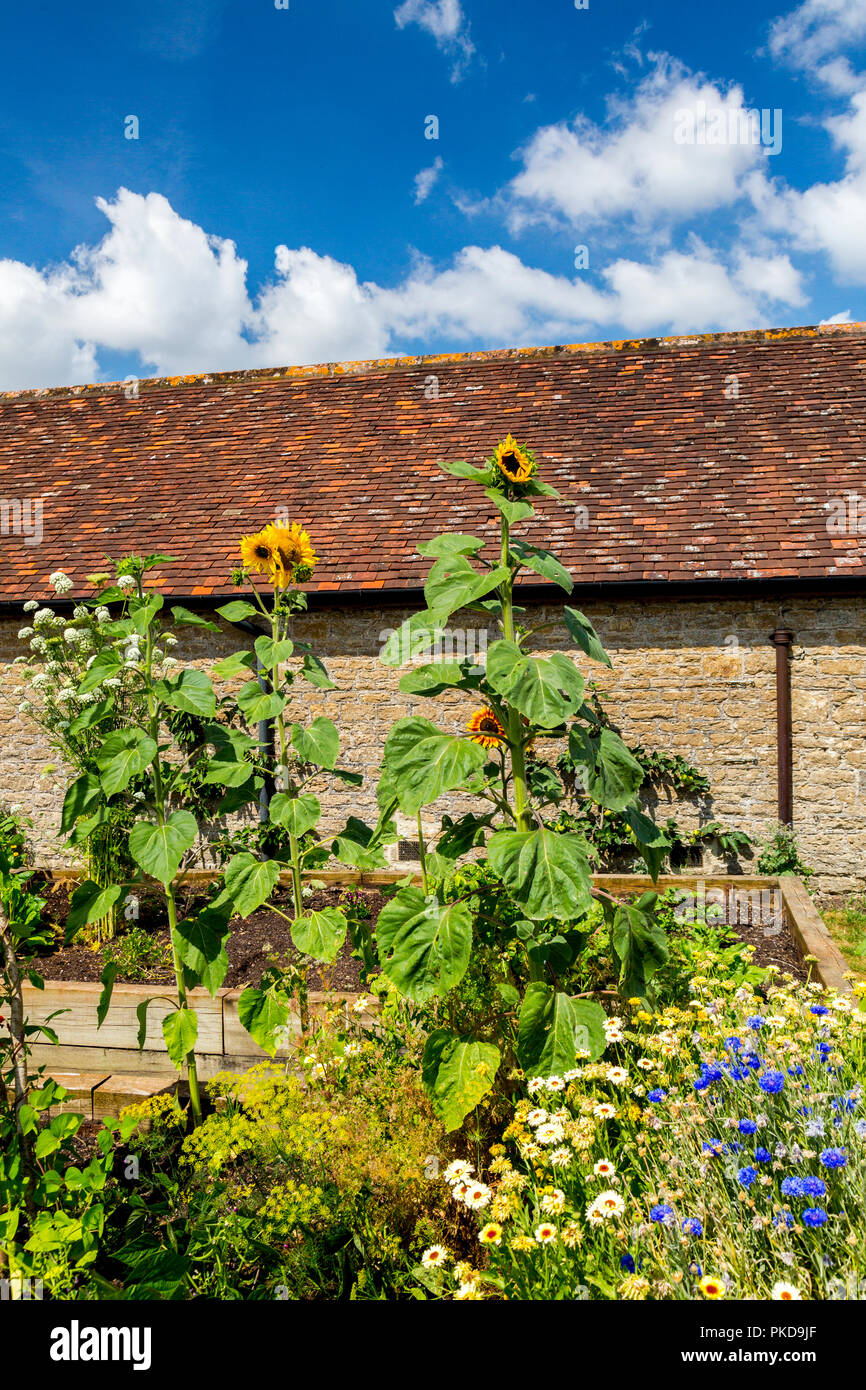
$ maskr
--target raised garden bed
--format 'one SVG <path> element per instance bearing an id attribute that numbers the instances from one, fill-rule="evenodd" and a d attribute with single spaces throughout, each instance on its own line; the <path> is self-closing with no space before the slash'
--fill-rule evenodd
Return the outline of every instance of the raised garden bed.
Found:
<path id="1" fill-rule="evenodd" d="M 110 1010 L 101 1030 L 96 1028 L 96 1007 L 101 989 L 98 980 L 101 967 L 99 954 L 80 947 L 40 959 L 46 989 L 40 991 L 25 985 L 25 1003 L 31 1022 L 43 1020 L 60 1009 L 64 1011 L 51 1021 L 60 1045 L 41 1043 L 34 1046 L 34 1062 L 56 1069 L 102 1074 L 122 1073 L 156 1077 L 165 1073 L 167 1064 L 159 1023 L 170 1005 L 159 1001 L 161 989 L 171 994 L 171 981 L 116 984 Z M 756 964 L 773 964 L 805 979 L 804 955 L 816 957 L 811 976 L 843 992 L 849 988 L 843 977 L 846 966 L 801 881 L 791 878 L 669 875 L 659 879 L 659 889 L 682 888 L 724 906 L 727 920 L 742 937 L 756 946 Z M 245 984 L 257 982 L 265 965 L 264 943 L 281 952 L 288 947 L 288 923 L 266 910 L 237 925 L 237 937 L 230 949 L 233 977 L 215 998 L 198 989 L 189 998 L 199 1017 L 199 1073 L 204 1079 L 222 1070 L 244 1071 L 265 1057 L 238 1019 L 237 1001 Z M 402 877 L 398 872 L 319 874 L 328 887 L 316 896 L 332 903 L 347 884 L 360 886 L 375 918 L 383 903 L 381 887 Z M 330 988 L 310 990 L 311 1011 L 337 999 L 349 1006 L 357 1000 L 360 986 L 356 964 L 345 951 L 333 969 Z M 596 886 L 619 895 L 642 893 L 653 885 L 648 877 L 636 875 L 597 875 Z M 139 1052 L 136 1007 L 147 997 L 156 997 L 149 1010 L 147 1045 Z M 192 895 L 205 891 L 214 876 L 205 872 L 184 876 L 183 889 Z M 68 959 L 80 960 L 91 978 L 72 980 L 65 974 Z M 56 875 L 56 892 L 65 895 L 73 874 Z M 300 1018 L 295 1014 L 290 1025 L 296 1036 L 300 1033 Z M 329 984 L 319 976 L 313 983 Z"/>

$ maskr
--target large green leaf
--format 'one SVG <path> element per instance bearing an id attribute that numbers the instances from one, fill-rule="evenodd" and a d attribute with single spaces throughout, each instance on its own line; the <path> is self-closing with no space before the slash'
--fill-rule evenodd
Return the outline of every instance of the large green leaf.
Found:
<path id="1" fill-rule="evenodd" d="M 186 811 L 179 810 L 174 812 L 162 826 L 148 821 L 137 821 L 129 836 L 129 849 L 135 861 L 145 873 L 167 885 L 174 879 L 178 872 L 183 857 L 195 842 L 197 834 L 197 823 L 192 814 Z"/>
<path id="2" fill-rule="evenodd" d="M 496 471 L 492 466 L 486 466 L 480 467 L 459 459 L 459 461 L 440 462 L 439 467 L 444 471 L 456 477 L 490 485 L 495 481 Z"/>
<path id="3" fill-rule="evenodd" d="M 638 848 L 654 881 L 657 879 L 664 860 L 671 847 L 670 841 L 665 833 L 647 816 L 634 806 L 625 807 L 624 814 Z"/>
<path id="4" fill-rule="evenodd" d="M 287 830 L 289 834 L 299 838 L 315 827 L 321 816 L 321 806 L 317 797 L 309 792 L 296 797 L 286 793 L 278 793 L 271 800 L 269 809 L 271 821 Z"/>
<path id="5" fill-rule="evenodd" d="M 239 600 L 230 602 L 215 611 L 229 623 L 236 623 L 252 617 L 261 617 L 260 610 L 248 601 Z"/>
<path id="6" fill-rule="evenodd" d="M 75 933 L 89 923 L 104 919 L 121 896 L 123 889 L 121 885 L 102 886 L 91 880 L 87 880 L 76 887 L 71 897 L 65 931 L 67 941 L 71 940 Z"/>
<path id="7" fill-rule="evenodd" d="M 345 940 L 348 923 L 344 915 L 336 906 L 318 912 L 312 911 L 306 916 L 295 920 L 291 928 L 292 941 L 297 949 L 302 953 L 329 964 L 335 960 Z"/>
<path id="8" fill-rule="evenodd" d="M 179 921 L 173 935 L 173 943 L 180 959 L 189 972 L 214 996 L 222 985 L 228 970 L 229 963 L 225 945 L 228 938 L 228 911 L 226 907 L 207 906 L 195 918 Z"/>
<path id="9" fill-rule="evenodd" d="M 74 735 L 95 726 L 113 714 L 115 707 L 113 696 L 109 696 L 108 698 L 86 707 L 69 726 L 69 734 Z"/>
<path id="10" fill-rule="evenodd" d="M 469 1037 L 463 1037 L 441 1028 L 427 1038 L 422 1061 L 423 1081 L 434 1108 L 449 1132 L 459 1129 L 465 1118 L 491 1090 L 500 1064 L 501 1054 L 497 1046 Z"/>
<path id="11" fill-rule="evenodd" d="M 96 757 L 102 788 L 108 797 L 127 787 L 132 777 L 146 771 L 157 753 L 157 744 L 140 729 L 132 728 L 112 732 L 106 736 Z"/>
<path id="12" fill-rule="evenodd" d="M 115 979 L 119 970 L 119 965 L 115 961 L 111 961 L 105 965 L 100 978 L 102 989 L 97 1006 L 97 1030 L 101 1027 L 109 1010 Z"/>
<path id="13" fill-rule="evenodd" d="M 484 844 L 487 832 L 491 828 L 493 817 L 492 812 L 486 816 L 479 816 L 473 813 L 467 813 L 455 822 L 447 814 L 442 821 L 442 832 L 436 844 L 436 851 L 444 860 L 455 861 L 476 847 Z"/>
<path id="14" fill-rule="evenodd" d="M 130 605 L 129 622 L 132 629 L 143 637 L 147 632 L 157 614 L 163 609 L 164 600 L 162 595 L 150 593 L 144 600 L 134 599 Z"/>
<path id="15" fill-rule="evenodd" d="M 226 897 L 230 899 L 236 912 L 243 918 L 250 916 L 269 898 L 279 878 L 279 864 L 273 860 L 260 860 L 248 852 L 242 852 L 233 856 L 226 867 L 224 875 Z"/>
<path id="16" fill-rule="evenodd" d="M 346 826 L 335 839 L 332 846 L 332 853 L 340 862 L 348 866 L 369 871 L 388 867 L 384 854 L 383 845 L 392 842 L 396 835 L 392 822 L 386 821 L 373 830 L 357 817 L 351 816 L 348 820 Z"/>
<path id="17" fill-rule="evenodd" d="M 619 989 L 623 997 L 647 999 L 649 982 L 668 959 L 669 952 L 666 934 L 653 913 L 658 897 L 653 893 L 647 893 L 637 903 L 619 905 L 614 914 L 611 935 L 611 942 L 620 965 Z"/>
<path id="18" fill-rule="evenodd" d="M 302 761 L 329 770 L 334 769 L 339 752 L 339 733 L 332 721 L 318 715 L 306 729 L 298 724 L 293 724 L 291 732 L 291 741 Z"/>
<path id="19" fill-rule="evenodd" d="M 436 558 L 449 555 L 473 555 L 484 547 L 484 541 L 470 534 L 458 533 L 444 533 L 438 535 L 430 540 L 418 545 L 417 549 L 420 556 Z"/>
<path id="20" fill-rule="evenodd" d="M 169 1057 L 176 1068 L 181 1069 L 189 1053 L 194 1051 L 198 1033 L 198 1020 L 194 1010 L 187 1008 L 179 1008 L 165 1015 L 162 1021 L 162 1029 Z"/>
<path id="21" fill-rule="evenodd" d="M 553 653 L 548 659 L 525 655 L 515 643 L 502 639 L 492 644 L 487 653 L 486 680 L 491 687 L 534 724 L 543 728 L 554 728 L 574 713 L 582 701 L 584 686 L 583 677 L 568 657 L 561 653 Z"/>
<path id="22" fill-rule="evenodd" d="M 204 718 L 211 718 L 215 713 L 216 704 L 214 691 L 209 677 L 205 672 L 194 668 L 185 668 L 176 675 L 157 682 L 154 687 L 154 693 L 157 699 L 172 709 L 195 715 Z"/>
<path id="23" fill-rule="evenodd" d="M 222 679 L 229 679 L 235 676 L 243 674 L 248 675 L 255 665 L 255 659 L 253 653 L 249 651 L 234 652 L 228 657 L 221 660 L 213 667 L 213 674 Z"/>
<path id="24" fill-rule="evenodd" d="M 584 728 L 575 725 L 569 732 L 569 751 L 572 761 L 586 770 L 586 790 L 593 801 L 609 810 L 622 811 L 632 802 L 644 779 L 644 772 L 619 735 L 609 728 L 602 728 L 596 736 Z"/>
<path id="25" fill-rule="evenodd" d="M 405 995 L 419 1003 L 447 992 L 463 978 L 469 963 L 472 939 L 472 917 L 468 905 L 461 902 L 443 905 L 433 896 L 426 897 L 418 887 L 403 887 L 380 913 L 376 927 L 379 957 L 383 971 Z"/>
<path id="26" fill-rule="evenodd" d="M 519 1018 L 517 1054 L 521 1066 L 528 1073 L 541 1076 L 561 1076 L 576 1065 L 578 1052 L 588 1051 L 592 1060 L 597 1060 L 605 1050 L 604 1012 L 598 1004 L 587 1000 L 575 1000 L 542 981 L 528 984 Z"/>
<path id="27" fill-rule="evenodd" d="M 425 597 L 429 610 L 449 615 L 481 598 L 507 580 L 510 572 L 507 567 L 498 567 L 492 570 L 477 571 L 465 556 L 451 552 L 437 559 L 431 569 L 424 588 Z"/>
<path id="28" fill-rule="evenodd" d="M 243 1027 L 248 1031 L 255 1042 L 273 1058 L 276 1052 L 289 1019 L 290 1009 L 288 998 L 272 986 L 265 990 L 249 987 L 242 992 L 238 1001 L 238 1014 Z"/>
<path id="29" fill-rule="evenodd" d="M 294 645 L 292 641 L 286 638 L 275 640 L 271 635 L 263 634 L 256 639 L 254 644 L 255 650 L 263 666 L 270 670 L 288 660 L 294 650 Z"/>
<path id="30" fill-rule="evenodd" d="M 412 614 L 396 631 L 392 631 L 384 645 L 380 657 L 382 664 L 398 667 L 418 658 L 432 655 L 435 643 L 446 629 L 449 614 L 430 611 L 426 609 Z"/>
<path id="31" fill-rule="evenodd" d="M 220 627 L 183 606 L 173 606 L 171 610 L 174 625 L 189 625 L 205 629 L 209 631 L 218 633 L 222 631 Z"/>
<path id="32" fill-rule="evenodd" d="M 613 664 L 602 645 L 601 641 L 592 624 L 581 611 L 565 606 L 564 611 L 564 618 L 569 634 L 580 649 L 592 659 L 609 667 Z"/>
<path id="33" fill-rule="evenodd" d="M 574 586 L 572 579 L 568 571 L 551 551 L 533 546 L 521 541 L 512 539 L 509 547 L 518 557 L 523 565 L 555 583 L 570 594 Z"/>
<path id="34" fill-rule="evenodd" d="M 331 680 L 326 667 L 319 657 L 311 652 L 306 652 L 303 657 L 300 673 L 302 677 L 317 688 L 327 690 L 332 690 L 337 688 L 335 683 Z"/>
<path id="35" fill-rule="evenodd" d="M 67 789 L 64 799 L 61 816 L 61 832 L 69 833 L 78 819 L 88 813 L 104 799 L 104 795 L 100 780 L 94 773 L 90 772 L 81 775 L 72 782 Z"/>
<path id="36" fill-rule="evenodd" d="M 457 687 L 466 690 L 479 688 L 482 673 L 470 674 L 474 664 L 467 661 L 438 661 L 433 663 L 414 668 L 405 674 L 400 680 L 399 688 L 402 693 L 423 695 L 434 697 L 446 689 Z"/>
<path id="37" fill-rule="evenodd" d="M 491 867 L 530 919 L 537 920 L 553 917 L 563 921 L 573 921 L 583 916 L 591 905 L 591 875 L 586 844 L 581 836 L 574 834 L 558 834 L 546 828 L 525 832 L 503 830 L 496 832 L 488 842 L 487 852 Z"/>
<path id="38" fill-rule="evenodd" d="M 427 720 L 416 716 L 398 721 L 392 728 L 386 741 L 384 759 L 387 770 L 391 773 L 400 808 L 406 815 L 412 815 L 447 792 L 463 785 L 474 775 L 481 772 L 486 762 L 486 751 L 473 742 L 443 733 Z"/>
<path id="39" fill-rule="evenodd" d="M 206 784 L 233 787 L 242 787 L 252 775 L 252 767 L 245 754 L 259 749 L 258 740 L 237 730 L 215 723 L 204 726 L 202 735 L 206 745 L 213 745 L 215 753 L 205 761 L 205 773 L 204 780 Z"/>
<path id="40" fill-rule="evenodd" d="M 512 500 L 507 498 L 497 488 L 493 487 L 486 490 L 485 495 L 497 508 L 504 517 L 510 526 L 514 526 L 534 515 L 534 509 L 531 503 L 522 499 Z"/>
<path id="41" fill-rule="evenodd" d="M 108 678 L 117 676 L 122 668 L 122 659 L 118 651 L 109 649 L 99 653 L 88 668 L 78 687 L 78 692 L 82 694 L 90 692 Z"/>
<path id="42" fill-rule="evenodd" d="M 258 681 L 254 680 L 243 685 L 236 694 L 237 703 L 249 722 L 254 723 L 275 718 L 286 706 L 286 698 L 278 692 L 263 691 L 259 685 Z"/>

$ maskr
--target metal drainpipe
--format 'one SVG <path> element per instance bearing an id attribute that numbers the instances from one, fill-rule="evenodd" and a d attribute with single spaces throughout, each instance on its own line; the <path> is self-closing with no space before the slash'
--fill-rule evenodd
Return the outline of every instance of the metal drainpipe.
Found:
<path id="1" fill-rule="evenodd" d="M 788 826 L 793 824 L 792 736 L 790 656 L 795 633 L 790 630 L 779 628 L 770 633 L 769 641 L 775 646 L 776 666 L 777 771 L 778 809 L 778 820 Z"/>
<path id="2" fill-rule="evenodd" d="M 258 721 L 258 740 L 267 762 L 273 767 L 274 761 L 274 719 Z M 267 824 L 270 818 L 269 805 L 273 790 L 272 778 L 266 775 L 259 796 L 259 824 Z M 265 673 L 265 667 L 256 651 L 256 672 L 260 689 L 267 694 L 272 693 L 271 684 Z M 230 625 L 256 638 L 264 634 L 262 630 L 248 620 L 233 621 Z"/>

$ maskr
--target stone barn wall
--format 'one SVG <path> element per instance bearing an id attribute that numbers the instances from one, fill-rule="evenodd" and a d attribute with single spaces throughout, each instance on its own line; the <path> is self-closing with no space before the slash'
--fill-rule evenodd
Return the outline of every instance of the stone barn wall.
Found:
<path id="1" fill-rule="evenodd" d="M 866 617 L 862 600 L 675 600 L 653 599 L 587 605 L 585 611 L 596 626 L 615 666 L 612 672 L 579 656 L 581 670 L 612 696 L 608 708 L 627 740 L 687 757 L 711 778 L 712 794 L 695 805 L 666 800 L 650 806 L 661 821 L 672 813 L 689 829 L 712 818 L 763 839 L 776 816 L 775 653 L 767 638 L 773 627 L 789 627 L 795 634 L 792 667 L 794 823 L 803 859 L 818 871 L 817 886 L 824 892 L 847 892 L 866 887 L 866 708 Z M 301 682 L 297 686 L 307 717 L 323 714 L 334 720 L 341 732 L 343 765 L 366 774 L 364 788 L 355 790 L 333 782 L 323 796 L 327 826 L 335 828 L 349 811 L 375 820 L 374 782 L 384 739 L 393 722 L 408 713 L 426 714 L 444 726 L 459 731 L 475 705 L 461 693 L 431 701 L 399 694 L 400 672 L 377 661 L 383 637 L 409 614 L 409 608 L 333 608 L 316 610 L 297 620 L 297 630 L 324 659 L 339 689 L 327 693 Z M 21 807 L 34 820 L 33 845 L 39 862 L 63 863 L 63 850 L 56 837 L 62 791 L 62 770 L 44 775 L 44 768 L 56 761 L 39 730 L 19 708 L 24 695 L 20 673 L 9 665 L 24 648 L 15 637 L 24 620 L 4 618 L 0 624 L 0 802 Z M 246 637 L 229 628 L 220 636 L 181 628 L 180 659 L 206 665 L 245 645 Z M 568 646 L 564 630 L 539 636 L 539 651 Z M 532 607 L 533 625 L 556 618 L 555 605 Z M 455 615 L 451 624 L 474 629 L 478 619 Z"/>

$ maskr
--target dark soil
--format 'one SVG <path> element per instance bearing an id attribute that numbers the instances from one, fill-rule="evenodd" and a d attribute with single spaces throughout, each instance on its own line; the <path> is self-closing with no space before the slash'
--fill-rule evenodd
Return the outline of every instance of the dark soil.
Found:
<path id="1" fill-rule="evenodd" d="M 291 940 L 290 923 L 275 912 L 262 908 L 247 919 L 233 918 L 227 948 L 230 965 L 223 987 L 235 989 L 258 984 L 273 955 L 278 955 L 281 964 L 302 961 Z M 787 924 L 769 931 L 763 922 L 735 922 L 731 929 L 744 941 L 755 947 L 754 964 L 761 967 L 775 965 L 800 980 L 806 980 L 809 974 Z M 39 956 L 37 968 L 46 980 L 98 982 L 104 966 L 103 952 L 83 945 L 70 945 Z M 164 964 L 134 976 L 134 982 L 157 985 L 174 983 L 169 953 L 169 937 L 164 902 L 158 893 L 143 891 L 140 900 L 140 915 L 137 925 L 144 927 L 164 952 Z M 360 967 L 347 941 L 333 966 L 324 968 L 314 963 L 308 967 L 307 982 L 311 989 L 361 990 Z M 51 885 L 45 890 L 47 918 L 63 927 L 68 913 L 69 890 L 63 885 Z M 335 887 L 315 892 L 306 902 L 306 908 L 316 910 L 339 905 L 344 889 Z M 377 888 L 354 888 L 370 911 L 370 923 L 374 926 L 386 899 Z M 199 893 L 181 891 L 179 899 L 180 916 L 189 916 L 204 905 L 206 899 Z M 280 888 L 273 899 L 289 916 L 292 912 L 290 891 Z M 129 980 L 130 976 L 119 973 L 118 981 Z"/>
<path id="2" fill-rule="evenodd" d="M 247 919 L 233 918 L 227 948 L 229 967 L 223 986 L 231 989 L 258 984 L 275 954 L 282 965 L 303 960 L 291 941 L 290 924 L 276 912 L 262 908 Z M 36 969 L 47 980 L 98 982 L 104 966 L 103 951 L 80 945 L 69 945 L 39 956 Z M 153 940 L 163 949 L 165 963 L 135 974 L 134 983 L 171 984 L 174 980 L 169 951 L 170 940 L 164 905 L 158 895 L 141 894 L 138 926 L 145 927 Z M 360 991 L 360 963 L 351 956 L 351 946 L 348 941 L 331 967 L 311 966 L 306 976 L 309 988 Z M 47 895 L 46 917 L 63 927 L 68 913 L 69 893 L 64 885 L 53 885 Z M 330 888 L 316 892 L 304 903 L 307 911 L 339 906 L 343 888 Z M 374 924 L 386 900 L 377 889 L 363 888 L 356 890 L 370 911 L 370 922 Z M 198 894 L 180 892 L 178 913 L 185 918 L 201 908 L 207 900 Z M 272 899 L 288 916 L 292 914 L 290 891 L 279 889 Z M 120 982 L 130 980 L 121 971 L 116 978 Z"/>

